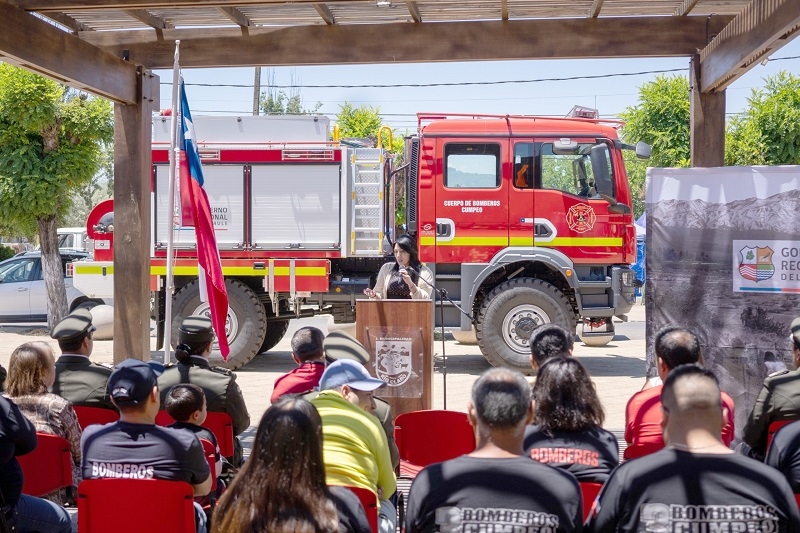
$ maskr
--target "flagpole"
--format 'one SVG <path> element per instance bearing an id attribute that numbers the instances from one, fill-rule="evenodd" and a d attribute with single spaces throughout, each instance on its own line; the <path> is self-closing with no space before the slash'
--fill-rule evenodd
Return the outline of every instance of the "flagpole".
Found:
<path id="1" fill-rule="evenodd" d="M 166 269 L 164 343 L 164 357 L 163 361 L 165 364 L 171 362 L 171 348 L 172 308 L 174 288 L 174 242 L 176 199 L 177 161 L 180 148 L 177 141 L 177 129 L 178 115 L 181 111 L 178 99 L 180 84 L 179 52 L 180 40 L 175 40 L 175 46 L 172 91 L 172 109 L 170 131 L 171 137 L 171 148 L 169 154 L 170 165 L 169 170 L 169 212 L 172 219 L 168 223 Z"/>

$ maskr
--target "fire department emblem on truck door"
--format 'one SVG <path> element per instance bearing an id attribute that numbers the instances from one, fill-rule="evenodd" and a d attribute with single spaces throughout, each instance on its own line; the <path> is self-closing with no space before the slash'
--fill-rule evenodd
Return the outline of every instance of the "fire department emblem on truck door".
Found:
<path id="1" fill-rule="evenodd" d="M 376 341 L 376 372 L 379 378 L 386 382 L 389 387 L 396 387 L 402 385 L 412 376 L 412 360 L 411 356 L 412 346 L 412 340 L 407 338 L 383 338 Z"/>
<path id="2" fill-rule="evenodd" d="M 570 229 L 580 233 L 586 232 L 592 229 L 596 221 L 596 216 L 591 206 L 582 203 L 571 206 L 566 215 L 566 221 Z"/>

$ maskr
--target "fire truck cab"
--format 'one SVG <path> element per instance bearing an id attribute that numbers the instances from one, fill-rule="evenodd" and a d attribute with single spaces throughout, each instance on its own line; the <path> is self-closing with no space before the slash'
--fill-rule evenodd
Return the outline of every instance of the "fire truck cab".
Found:
<path id="1" fill-rule="evenodd" d="M 555 322 L 574 332 L 577 322 L 582 325 L 581 337 L 587 344 L 602 345 L 613 339 L 613 317 L 627 313 L 635 301 L 635 277 L 629 266 L 636 258 L 631 195 L 621 149 L 634 149 L 641 157 L 649 157 L 649 147 L 641 143 L 637 147 L 622 145 L 616 134 L 618 123 L 572 117 L 563 119 L 501 116 L 421 115 L 419 133 L 408 140 L 409 162 L 407 229 L 418 236 L 421 260 L 434 270 L 437 288 L 444 289 L 453 301 L 445 301 L 445 324 L 466 332 L 474 331 L 482 351 L 491 363 L 526 370 L 530 368 L 528 341 L 533 328 L 542 323 Z"/>

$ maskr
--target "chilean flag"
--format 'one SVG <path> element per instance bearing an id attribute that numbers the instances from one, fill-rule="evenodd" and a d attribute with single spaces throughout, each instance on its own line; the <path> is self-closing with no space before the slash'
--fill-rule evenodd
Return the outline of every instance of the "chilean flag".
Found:
<path id="1" fill-rule="evenodd" d="M 197 149 L 194 129 L 183 82 L 181 79 L 180 90 L 180 130 L 178 142 L 179 152 L 179 168 L 181 211 L 181 221 L 184 226 L 194 226 L 196 235 L 201 300 L 209 304 L 212 323 L 223 359 L 227 359 L 230 350 L 225 329 L 228 307 L 228 298 L 215 236 L 209 200 L 203 187 L 204 181 L 199 153 Z"/>

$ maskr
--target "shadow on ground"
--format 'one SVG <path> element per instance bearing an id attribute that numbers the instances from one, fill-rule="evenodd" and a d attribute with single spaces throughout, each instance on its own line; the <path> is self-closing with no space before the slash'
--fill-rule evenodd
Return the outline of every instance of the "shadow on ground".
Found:
<path id="1" fill-rule="evenodd" d="M 638 359 L 615 354 L 605 354 L 600 356 L 595 356 L 577 355 L 575 356 L 586 368 L 592 377 L 621 377 L 628 376 L 634 378 L 644 376 L 646 371 L 646 365 L 645 361 Z M 607 346 L 608 349 L 614 346 Z"/>

